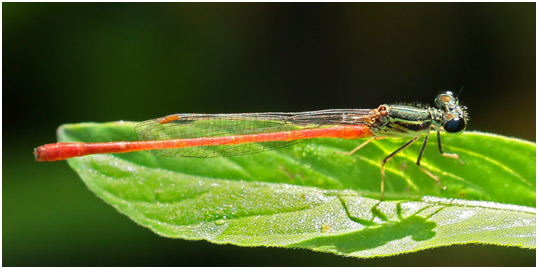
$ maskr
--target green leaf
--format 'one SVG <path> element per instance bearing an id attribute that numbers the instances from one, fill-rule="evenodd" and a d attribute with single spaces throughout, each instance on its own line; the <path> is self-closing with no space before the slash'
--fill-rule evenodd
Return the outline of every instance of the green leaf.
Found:
<path id="1" fill-rule="evenodd" d="M 256 154 L 226 158 L 177 158 L 157 157 L 148 152 L 95 155 L 70 159 L 69 164 L 95 194 L 137 223 L 163 236 L 193 240 L 203 239 L 220 244 L 227 243 L 244 246 L 272 246 L 309 249 L 356 257 L 388 256 L 430 248 L 455 244 L 477 243 L 536 248 L 535 200 L 536 144 L 527 141 L 484 133 L 467 132 L 460 136 L 443 135 L 443 144 L 445 152 L 458 154 L 465 164 L 439 154 L 435 141 L 429 142 L 421 164 L 439 177 L 446 190 L 444 190 L 418 168 L 415 163 L 421 145 L 416 143 L 386 163 L 385 200 L 380 203 L 380 164 L 382 159 L 405 143 L 407 139 L 386 139 L 374 141 L 350 156 L 338 152 L 348 152 L 364 141 L 337 139 L 315 139 L 287 148 Z M 134 130 L 135 122 L 115 122 L 100 124 L 91 123 L 64 125 L 57 131 L 61 142 L 93 142 L 137 140 Z"/>

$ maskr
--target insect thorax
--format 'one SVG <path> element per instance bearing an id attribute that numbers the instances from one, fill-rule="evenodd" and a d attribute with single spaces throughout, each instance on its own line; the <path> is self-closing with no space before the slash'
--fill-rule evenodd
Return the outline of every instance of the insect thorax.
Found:
<path id="1" fill-rule="evenodd" d="M 432 129 L 433 117 L 431 108 L 421 108 L 404 105 L 382 105 L 379 109 L 385 108 L 387 112 L 383 119 L 379 121 L 376 125 L 371 127 L 376 129 L 376 136 L 385 137 L 414 137 L 419 136 L 424 133 L 428 133 Z"/>

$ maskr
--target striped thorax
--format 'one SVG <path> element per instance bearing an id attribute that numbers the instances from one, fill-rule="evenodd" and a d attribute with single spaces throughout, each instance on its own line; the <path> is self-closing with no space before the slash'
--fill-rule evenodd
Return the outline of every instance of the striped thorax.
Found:
<path id="1" fill-rule="evenodd" d="M 378 121 L 372 124 L 372 128 L 377 137 L 417 137 L 423 134 L 432 131 L 439 131 L 443 130 L 449 133 L 461 134 L 464 131 L 468 120 L 468 116 L 466 112 L 466 107 L 460 105 L 455 95 L 451 92 L 444 92 L 439 94 L 435 101 L 437 108 L 425 106 L 395 105 L 382 105 L 376 110 L 378 114 Z"/>

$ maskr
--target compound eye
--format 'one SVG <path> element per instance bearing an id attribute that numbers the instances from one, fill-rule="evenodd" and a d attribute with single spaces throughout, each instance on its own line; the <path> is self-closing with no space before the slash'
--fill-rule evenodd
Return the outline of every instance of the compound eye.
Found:
<path id="1" fill-rule="evenodd" d="M 448 95 L 453 97 L 457 97 L 456 96 L 452 91 L 440 91 L 442 92 L 438 92 L 437 96 L 438 94 L 438 96 L 441 95 Z"/>
<path id="2" fill-rule="evenodd" d="M 464 119 L 459 117 L 455 117 L 446 122 L 444 126 L 444 130 L 449 133 L 459 133 L 465 130 L 466 124 Z"/>
<path id="3" fill-rule="evenodd" d="M 456 97 L 454 93 L 450 91 L 443 91 L 445 92 L 440 92 L 435 100 L 436 106 L 441 109 L 446 109 L 446 108 L 450 103 L 454 103 L 456 101 Z"/>

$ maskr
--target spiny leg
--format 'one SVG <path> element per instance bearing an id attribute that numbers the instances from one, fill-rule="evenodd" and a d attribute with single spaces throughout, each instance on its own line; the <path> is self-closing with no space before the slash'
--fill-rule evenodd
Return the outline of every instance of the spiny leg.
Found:
<path id="1" fill-rule="evenodd" d="M 417 160 L 417 166 L 425 173 L 435 180 L 438 185 L 440 185 L 443 190 L 445 190 L 447 186 L 443 186 L 440 182 L 439 178 L 429 171 L 420 165 L 420 162 L 424 153 L 429 137 L 429 133 L 427 134 L 426 134 L 422 147 Z"/>
<path id="2" fill-rule="evenodd" d="M 442 150 L 442 145 L 441 140 L 440 131 L 437 131 L 437 136 L 439 152 L 442 154 L 440 155 L 451 158 L 458 160 L 462 166 L 464 163 L 459 157 L 457 154 L 448 153 L 444 153 L 443 148 Z"/>
<path id="3" fill-rule="evenodd" d="M 398 153 L 404 149 L 408 147 L 419 139 L 419 137 L 415 137 L 409 141 L 405 144 L 389 155 L 382 161 L 381 166 L 381 199 L 379 200 L 383 200 L 384 196 L 384 165 Z"/>

